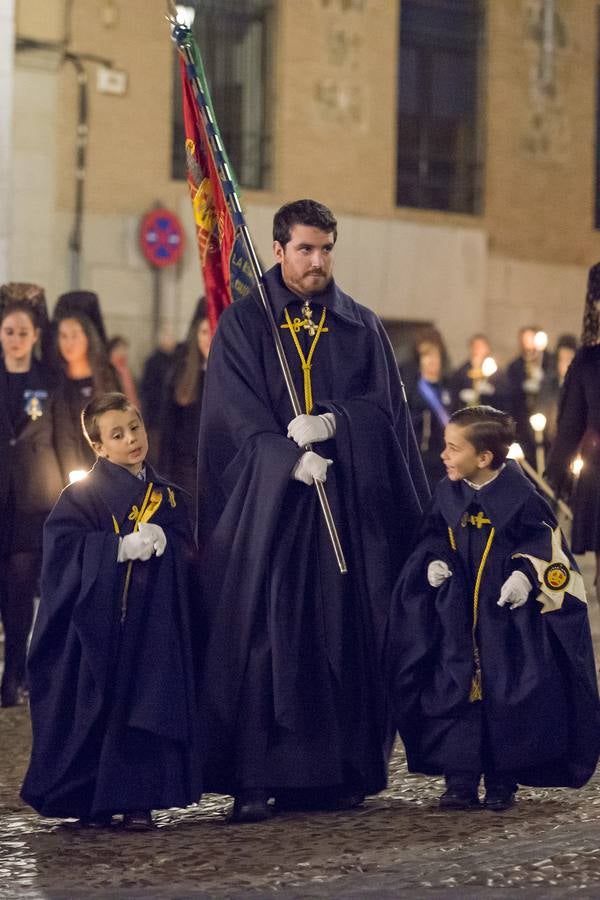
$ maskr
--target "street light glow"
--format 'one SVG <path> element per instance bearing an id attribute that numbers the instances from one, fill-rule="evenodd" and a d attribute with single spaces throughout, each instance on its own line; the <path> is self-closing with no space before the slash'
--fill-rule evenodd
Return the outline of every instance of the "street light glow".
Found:
<path id="1" fill-rule="evenodd" d="M 497 371 L 498 367 L 495 361 L 492 357 L 486 357 L 483 361 L 481 368 L 482 373 L 485 378 L 488 378 L 493 375 Z"/>
<path id="2" fill-rule="evenodd" d="M 575 476 L 579 476 L 579 475 L 584 465 L 584 463 L 582 458 L 579 454 L 572 462 L 570 467 L 572 472 Z"/>
<path id="3" fill-rule="evenodd" d="M 88 473 L 86 470 L 73 470 L 69 472 L 69 482 L 72 483 L 79 481 L 87 477 Z"/>
<path id="4" fill-rule="evenodd" d="M 531 416 L 529 420 L 532 428 L 536 434 L 542 433 L 546 426 L 547 421 L 546 416 L 542 413 L 536 413 Z"/>
<path id="5" fill-rule="evenodd" d="M 510 445 L 507 457 L 511 459 L 519 461 L 524 459 L 524 453 L 520 444 L 515 442 Z"/>

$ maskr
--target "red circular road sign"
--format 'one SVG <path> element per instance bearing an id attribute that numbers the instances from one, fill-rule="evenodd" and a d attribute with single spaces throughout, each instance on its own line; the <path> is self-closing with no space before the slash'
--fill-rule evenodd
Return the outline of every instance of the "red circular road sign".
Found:
<path id="1" fill-rule="evenodd" d="M 184 232 L 180 221 L 175 214 L 164 208 L 154 208 L 142 218 L 140 230 L 140 245 L 142 253 L 151 265 L 162 268 L 177 263 L 181 257 L 184 249 Z"/>

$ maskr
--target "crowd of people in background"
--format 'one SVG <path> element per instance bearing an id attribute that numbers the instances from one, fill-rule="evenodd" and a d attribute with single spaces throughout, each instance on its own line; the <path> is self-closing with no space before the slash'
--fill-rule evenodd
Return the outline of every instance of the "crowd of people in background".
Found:
<path id="1" fill-rule="evenodd" d="M 452 413 L 464 407 L 487 404 L 508 412 L 516 422 L 518 442 L 527 460 L 535 467 L 539 462 L 538 446 L 540 442 L 531 424 L 531 416 L 538 413 L 544 416 L 541 440 L 545 456 L 549 450 L 555 435 L 559 397 L 567 370 L 577 350 L 577 338 L 571 334 L 560 335 L 552 352 L 548 348 L 548 336 L 539 327 L 531 325 L 519 329 L 517 355 L 503 368 L 498 367 L 490 340 L 485 334 L 477 333 L 469 337 L 467 348 L 467 359 L 457 368 L 452 369 L 443 337 L 435 327 L 424 328 L 415 338 L 413 362 L 403 371 L 414 427 L 431 488 L 446 472 L 440 457 L 444 444 L 444 430 Z"/>
<path id="2" fill-rule="evenodd" d="M 80 414 L 91 398 L 113 390 L 122 391 L 133 405 L 142 408 L 150 439 L 149 459 L 163 475 L 182 487 L 189 499 L 189 520 L 195 520 L 197 444 L 205 369 L 212 336 L 204 298 L 199 299 L 184 341 L 177 345 L 168 331 L 160 332 L 157 347 L 146 361 L 138 382 L 128 362 L 128 340 L 121 335 L 107 336 L 98 295 L 88 291 L 72 291 L 59 296 L 50 318 L 43 289 L 34 284 L 10 283 L 0 287 L 0 340 L 2 351 L 0 387 L 0 503 L 4 525 L 1 538 L 2 571 L 1 608 L 5 639 L 5 667 L 0 690 L 2 706 L 20 704 L 25 690 L 25 655 L 41 561 L 42 524 L 63 486 L 91 468 L 95 458 L 81 431 Z M 444 444 L 444 430 L 453 411 L 482 403 L 510 412 L 516 422 L 518 440 L 529 463 L 540 470 L 540 439 L 546 456 L 555 438 L 559 399 L 567 370 L 578 348 L 575 335 L 561 335 L 550 351 L 543 330 L 533 325 L 519 329 L 517 355 L 504 369 L 496 364 L 491 338 L 481 333 L 473 334 L 468 341 L 466 360 L 453 369 L 442 334 L 433 326 L 425 328 L 415 338 L 412 361 L 402 371 L 418 445 L 431 489 L 446 472 L 440 457 Z M 533 413 L 542 413 L 546 419 L 541 439 L 529 422 Z M 558 465 L 565 469 L 576 448 L 571 439 Z M 600 550 L 581 536 L 576 541 L 575 551 Z M 570 404 L 579 426 L 586 421 L 570 392 Z M 561 487 L 565 479 L 557 477 L 555 459 L 552 469 L 553 482 Z M 581 427 L 569 432 L 582 438 Z"/>

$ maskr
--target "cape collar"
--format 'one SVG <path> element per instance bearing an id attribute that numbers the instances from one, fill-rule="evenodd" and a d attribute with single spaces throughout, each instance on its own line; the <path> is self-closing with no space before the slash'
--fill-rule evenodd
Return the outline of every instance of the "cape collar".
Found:
<path id="1" fill-rule="evenodd" d="M 98 457 L 88 476 L 97 487 L 105 503 L 120 524 L 136 502 L 139 506 L 140 497 L 143 499 L 149 483 L 159 486 L 169 484 L 154 471 L 146 461 L 146 480 L 142 481 L 123 467 Z"/>
<path id="2" fill-rule="evenodd" d="M 355 326 L 364 327 L 356 302 L 348 295 L 343 292 L 332 279 L 324 291 L 311 297 L 311 302 L 324 306 L 334 315 Z M 276 321 L 283 320 L 285 307 L 292 303 L 301 304 L 302 300 L 298 295 L 289 290 L 281 277 L 281 265 L 277 264 L 266 272 L 263 278 L 269 296 Z"/>
<path id="3" fill-rule="evenodd" d="M 474 490 L 464 480 L 454 482 L 445 477 L 440 483 L 435 491 L 441 513 L 449 526 L 456 527 L 464 513 L 472 503 L 479 505 L 497 530 L 502 528 L 517 512 L 535 490 L 533 485 L 522 472 L 517 462 L 508 459 L 506 465 L 498 476 L 479 490 Z"/>

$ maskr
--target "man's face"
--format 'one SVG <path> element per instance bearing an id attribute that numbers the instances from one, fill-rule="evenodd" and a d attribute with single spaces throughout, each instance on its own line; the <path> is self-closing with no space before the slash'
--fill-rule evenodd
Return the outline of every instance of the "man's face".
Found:
<path id="1" fill-rule="evenodd" d="M 483 360 L 491 355 L 491 349 L 489 343 L 484 338 L 475 338 L 471 341 L 470 348 L 470 358 L 473 364 L 478 367 L 481 367 Z"/>
<path id="2" fill-rule="evenodd" d="M 132 407 L 125 410 L 111 410 L 104 413 L 98 418 L 98 427 L 100 434 L 100 441 L 94 444 L 94 448 L 99 455 L 114 463 L 122 466 L 133 474 L 137 474 L 141 468 L 148 450 L 148 442 L 145 428 L 136 411 Z"/>
<path id="3" fill-rule="evenodd" d="M 333 232 L 325 232 L 315 227 L 298 224 L 291 228 L 290 239 L 284 247 L 276 240 L 273 245 L 276 260 L 281 264 L 282 277 L 287 287 L 292 291 L 302 297 L 309 297 L 323 291 L 332 278 L 334 238 Z"/>
<path id="4" fill-rule="evenodd" d="M 520 334 L 520 342 L 522 351 L 526 353 L 536 353 L 535 338 L 536 332 L 532 329 L 525 329 Z"/>

